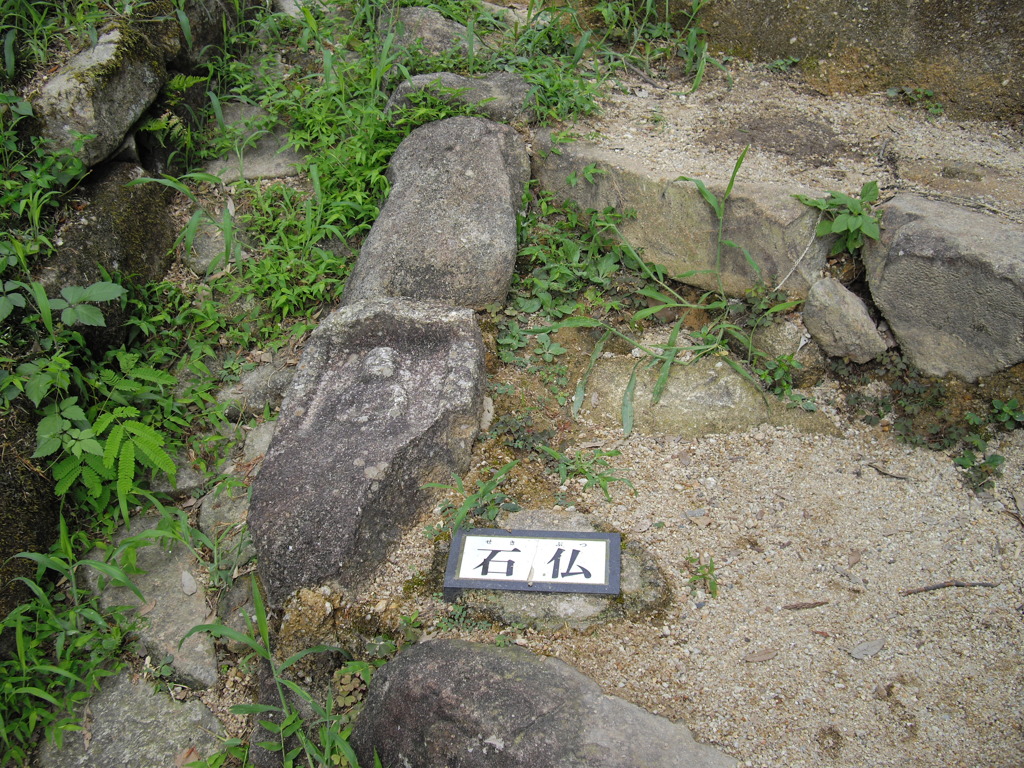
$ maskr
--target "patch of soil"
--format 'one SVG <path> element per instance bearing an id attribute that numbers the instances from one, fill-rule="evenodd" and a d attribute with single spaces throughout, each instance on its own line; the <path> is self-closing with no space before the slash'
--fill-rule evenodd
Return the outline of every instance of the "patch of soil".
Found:
<path id="1" fill-rule="evenodd" d="M 623 77 L 612 88 L 601 115 L 579 122 L 574 128 L 581 135 L 653 169 L 710 180 L 726 180 L 743 146 L 752 146 L 737 178 L 741 181 L 785 181 L 821 193 L 832 190 L 855 194 L 866 181 L 877 181 L 888 197 L 901 189 L 964 205 L 1024 224 L 1024 131 L 1007 123 L 953 120 L 891 99 L 883 93 L 860 96 L 824 96 L 802 81 L 798 73 L 777 73 L 755 63 L 730 62 L 731 83 L 719 72 L 712 73 L 697 92 L 690 94 L 687 83 L 670 79 Z"/>

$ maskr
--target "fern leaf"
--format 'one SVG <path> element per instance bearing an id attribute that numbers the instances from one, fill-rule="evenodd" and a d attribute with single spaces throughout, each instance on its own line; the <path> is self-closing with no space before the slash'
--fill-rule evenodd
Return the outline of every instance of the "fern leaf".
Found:
<path id="1" fill-rule="evenodd" d="M 102 480 L 98 474 L 89 467 L 83 467 L 81 473 L 81 478 L 82 482 L 86 487 L 91 497 L 99 498 L 103 491 L 103 485 Z"/>
<path id="2" fill-rule="evenodd" d="M 137 379 L 157 384 L 172 386 L 177 384 L 177 378 L 169 373 L 148 367 L 137 367 L 132 372 L 132 376 Z"/>
<path id="3" fill-rule="evenodd" d="M 115 474 L 113 470 L 113 466 L 107 466 L 101 458 L 90 454 L 83 455 L 84 463 L 91 469 L 103 480 L 113 480 Z"/>
<path id="4" fill-rule="evenodd" d="M 152 427 L 143 423 L 133 420 L 123 422 L 125 429 L 138 438 L 135 442 L 145 441 L 157 447 L 164 445 L 164 439 L 162 435 Z"/>
<path id="5" fill-rule="evenodd" d="M 103 458 L 104 465 L 112 468 L 119 453 L 124 435 L 124 428 L 123 424 L 116 424 L 111 430 L 106 442 Z"/>
<path id="6" fill-rule="evenodd" d="M 76 461 L 69 471 L 60 478 L 54 488 L 54 493 L 58 496 L 62 496 L 66 494 L 72 485 L 82 472 L 84 467 Z"/>
<path id="7" fill-rule="evenodd" d="M 54 466 L 52 472 L 54 479 L 59 482 L 70 472 L 82 463 L 81 459 L 73 455 L 69 455 Z"/>
<path id="8" fill-rule="evenodd" d="M 136 468 L 135 447 L 131 440 L 125 440 L 122 445 L 118 461 L 117 494 L 123 515 L 127 513 L 127 500 L 134 488 L 134 481 Z"/>
<path id="9" fill-rule="evenodd" d="M 172 478 L 176 473 L 177 469 L 171 457 L 163 448 L 164 438 L 151 427 L 137 422 L 126 422 L 126 428 L 133 433 L 135 446 L 160 470 Z"/>

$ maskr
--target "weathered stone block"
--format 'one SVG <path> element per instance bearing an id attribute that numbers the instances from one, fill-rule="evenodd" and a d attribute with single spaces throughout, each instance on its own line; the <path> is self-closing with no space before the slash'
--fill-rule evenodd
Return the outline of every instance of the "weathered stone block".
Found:
<path id="1" fill-rule="evenodd" d="M 455 50 L 463 54 L 468 53 L 468 29 L 463 25 L 446 18 L 436 10 L 422 7 L 408 7 L 399 9 L 395 16 L 381 15 L 380 32 L 387 33 L 392 24 L 398 33 L 394 42 L 395 48 L 409 48 L 418 44 L 427 53 L 436 55 Z M 479 39 L 474 42 L 479 51 Z"/>
<path id="2" fill-rule="evenodd" d="M 857 363 L 865 363 L 885 352 L 888 347 L 878 332 L 863 301 L 834 278 L 824 278 L 813 284 L 803 308 L 803 321 L 811 335 L 829 356 L 849 358 Z"/>
<path id="3" fill-rule="evenodd" d="M 810 412 L 788 407 L 773 395 L 765 395 L 751 382 L 718 357 L 705 357 L 696 361 L 674 367 L 667 386 L 657 404 L 652 403 L 652 395 L 659 370 L 642 364 L 637 373 L 633 402 L 635 431 L 642 434 L 671 435 L 694 439 L 706 434 L 742 432 L 765 423 L 792 428 L 809 433 L 832 433 L 836 428 L 819 412 Z M 619 427 L 622 423 L 622 401 L 637 359 L 627 356 L 599 360 L 590 377 L 582 413 L 589 420 L 602 426 Z"/>
<path id="4" fill-rule="evenodd" d="M 57 748 L 50 739 L 43 739 L 34 764 L 42 768 L 111 768 L 115 766 L 171 766 L 195 762 L 214 755 L 218 750 L 223 729 L 209 709 L 197 700 L 175 702 L 166 692 L 154 691 L 152 682 L 142 680 L 133 683 L 131 671 L 127 670 L 116 677 L 104 681 L 101 691 L 89 698 L 90 725 L 79 732 L 65 732 L 62 748 Z"/>
<path id="5" fill-rule="evenodd" d="M 786 184 L 736 183 L 726 207 L 724 238 L 747 248 L 758 269 L 754 269 L 739 248 L 724 246 L 719 264 L 717 247 L 718 221 L 694 184 L 677 180 L 683 171 L 671 175 L 644 167 L 613 152 L 582 142 L 557 145 L 557 154 L 547 134 L 537 138 L 533 173 L 543 188 L 553 192 L 556 198 L 575 201 L 583 210 L 613 208 L 620 212 L 635 210 L 636 218 L 624 221 L 618 226 L 625 239 L 642 251 L 643 259 L 666 267 L 670 276 L 708 290 L 722 290 L 737 297 L 760 284 L 780 287 L 792 296 L 805 297 L 811 284 L 819 277 L 830 247 L 830 240 L 814 237 L 818 212 L 792 198 L 794 192 L 817 193 Z M 721 198 L 727 184 L 705 180 L 709 189 Z M 584 171 L 596 167 L 597 173 Z"/>
<path id="6" fill-rule="evenodd" d="M 516 214 L 520 208 L 524 185 L 529 178 L 529 163 L 523 139 L 510 127 L 477 118 L 459 117 L 427 124 L 413 131 L 394 153 L 387 176 L 393 185 L 389 198 L 366 239 L 345 290 L 344 303 L 385 296 L 403 296 L 480 309 L 491 303 L 505 303 L 517 255 Z"/>
<path id="7" fill-rule="evenodd" d="M 377 672 L 350 740 L 362 764 L 372 765 L 376 749 L 384 765 L 508 768 L 527 765 L 536 768 L 607 768 L 627 766 L 654 768 L 724 768 L 736 765 L 734 760 L 710 746 L 696 743 L 686 727 L 649 713 L 621 699 L 604 695 L 597 684 L 560 660 L 539 656 L 516 646 L 504 648 L 452 640 L 435 640 L 409 647 Z"/>
<path id="8" fill-rule="evenodd" d="M 924 373 L 936 376 L 952 374 L 971 382 L 1024 360 L 1024 229 L 994 216 L 970 211 L 956 205 L 929 200 L 913 194 L 901 194 L 883 206 L 884 215 L 881 241 L 869 241 L 862 252 L 871 293 L 904 351 Z"/>
<path id="9" fill-rule="evenodd" d="M 421 511 L 429 498 L 422 486 L 429 481 L 446 481 L 468 469 L 471 446 L 480 422 L 484 376 L 484 347 L 472 311 L 394 299 L 369 301 L 342 308 L 330 315 L 311 336 L 290 390 L 285 399 L 274 437 L 252 490 L 249 526 L 258 557 L 258 572 L 273 604 L 280 605 L 296 588 L 332 582 L 347 590 L 370 575 Z"/>

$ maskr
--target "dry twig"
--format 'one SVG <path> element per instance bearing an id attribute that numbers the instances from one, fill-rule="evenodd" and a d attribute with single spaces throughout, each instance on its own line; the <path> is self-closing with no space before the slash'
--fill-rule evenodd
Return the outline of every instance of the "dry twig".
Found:
<path id="1" fill-rule="evenodd" d="M 938 590 L 940 589 L 954 587 L 996 587 L 999 583 L 985 582 L 967 582 L 959 580 L 950 580 L 944 582 L 901 591 L 900 594 L 904 596 Z"/>

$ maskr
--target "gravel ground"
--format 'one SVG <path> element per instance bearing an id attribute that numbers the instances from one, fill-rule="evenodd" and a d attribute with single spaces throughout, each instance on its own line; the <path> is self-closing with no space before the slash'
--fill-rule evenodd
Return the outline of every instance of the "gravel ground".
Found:
<path id="1" fill-rule="evenodd" d="M 878 428 L 848 426 L 842 437 L 810 436 L 764 426 L 736 435 L 713 435 L 694 441 L 634 436 L 626 440 L 583 425 L 576 438 L 583 442 L 601 441 L 621 452 L 613 461 L 638 492 L 616 483 L 611 503 L 594 490 L 569 492 L 578 511 L 642 544 L 654 556 L 673 589 L 674 599 L 663 614 L 584 630 L 505 630 L 519 645 L 566 660 L 597 681 L 605 691 L 689 726 L 698 740 L 713 743 L 750 766 L 1020 766 L 1024 758 L 1024 675 L 1019 652 L 1024 645 L 1024 527 L 1014 516 L 1024 498 L 1024 433 L 1010 433 L 999 448 L 1007 458 L 1005 475 L 991 495 L 966 491 L 948 455 L 902 445 Z M 431 634 L 493 641 L 497 629 L 439 632 L 433 623 L 446 609 L 433 597 L 403 598 L 404 581 L 431 568 L 429 548 L 418 530 L 408 537 L 382 579 L 368 590 L 368 603 L 394 616 L 419 612 Z M 689 556 L 713 558 L 719 595 L 711 599 L 705 585 L 689 584 L 693 569 Z M 978 585 L 904 593 L 953 581 Z M 514 481 L 505 490 L 516 496 Z"/>

